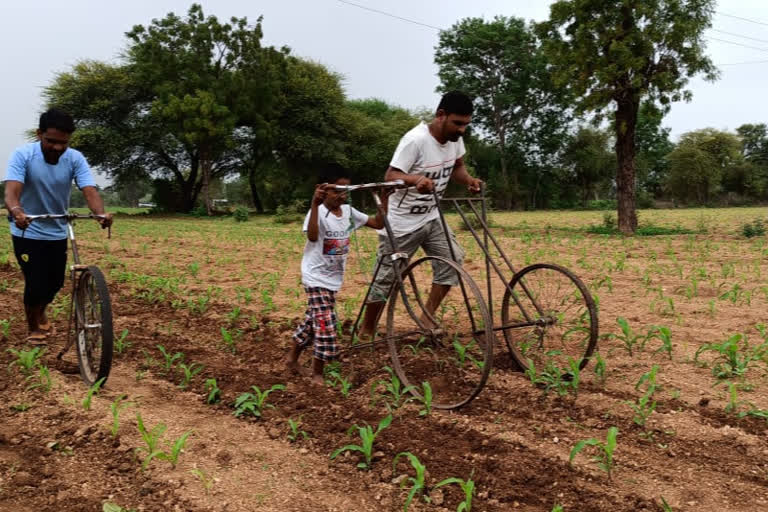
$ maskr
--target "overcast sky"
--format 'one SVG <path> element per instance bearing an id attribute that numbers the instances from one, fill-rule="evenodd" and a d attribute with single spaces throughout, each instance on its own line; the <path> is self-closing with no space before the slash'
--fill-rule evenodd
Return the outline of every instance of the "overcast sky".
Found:
<path id="1" fill-rule="evenodd" d="M 433 59 L 437 30 L 350 5 L 339 0 L 202 0 L 205 12 L 226 20 L 231 16 L 246 16 L 254 22 L 262 14 L 266 45 L 288 45 L 295 55 L 315 60 L 344 75 L 346 92 L 353 98 L 377 97 L 408 108 L 434 107 L 438 99 L 436 69 Z M 81 59 L 115 60 L 127 42 L 123 34 L 137 24 L 147 24 L 171 11 L 184 15 L 192 2 L 183 0 L 137 0 L 118 2 L 99 0 L 38 1 L 1 0 L 0 41 L 4 69 L 2 82 L 2 124 L 0 128 L 0 161 L 5 161 L 14 148 L 25 142 L 23 131 L 35 126 L 42 106 L 40 89 L 51 81 L 56 72 L 65 71 Z M 768 122 L 768 103 L 764 97 L 768 81 L 768 0 L 731 0 L 721 3 L 709 36 L 708 51 L 723 73 L 716 83 L 693 80 L 694 101 L 675 105 L 665 120 L 674 137 L 690 130 L 706 127 L 732 130 L 744 123 Z M 462 17 L 516 16 L 540 21 L 548 18 L 548 0 L 349 0 L 353 3 L 436 27 L 449 27 Z"/>

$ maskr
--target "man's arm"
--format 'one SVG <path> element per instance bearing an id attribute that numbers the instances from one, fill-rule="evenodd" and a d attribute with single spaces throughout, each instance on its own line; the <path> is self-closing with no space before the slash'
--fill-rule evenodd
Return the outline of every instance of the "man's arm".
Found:
<path id="1" fill-rule="evenodd" d="M 95 186 L 86 186 L 81 189 L 89 208 L 94 215 L 103 215 L 106 217 L 97 219 L 100 225 L 104 228 L 111 226 L 112 222 L 112 214 L 105 213 L 103 201 Z"/>
<path id="2" fill-rule="evenodd" d="M 451 181 L 462 185 L 466 185 L 468 190 L 471 192 L 480 192 L 483 181 L 471 176 L 468 172 L 464 163 L 463 157 L 459 157 L 456 161 L 451 176 Z"/>
<path id="3" fill-rule="evenodd" d="M 390 166 L 385 173 L 385 181 L 403 180 L 408 187 L 416 187 L 418 192 L 424 194 L 432 192 L 434 185 L 432 180 L 424 175 L 416 175 L 408 174 L 397 168 Z"/>
<path id="4" fill-rule="evenodd" d="M 14 220 L 15 223 L 18 228 L 24 230 L 29 226 L 30 222 L 25 213 L 20 203 L 20 198 L 23 187 L 23 183 L 12 180 L 5 181 L 5 195 L 4 200 L 6 208 Z"/>

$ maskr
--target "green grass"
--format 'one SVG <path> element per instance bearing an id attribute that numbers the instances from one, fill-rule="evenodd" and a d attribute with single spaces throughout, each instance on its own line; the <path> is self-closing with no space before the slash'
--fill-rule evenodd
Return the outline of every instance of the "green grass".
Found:
<path id="1" fill-rule="evenodd" d="M 148 208 L 120 207 L 105 206 L 106 211 L 114 214 L 133 215 L 139 215 L 149 213 L 150 209 Z M 91 211 L 87 208 L 72 208 L 70 211 L 82 214 L 87 214 Z"/>

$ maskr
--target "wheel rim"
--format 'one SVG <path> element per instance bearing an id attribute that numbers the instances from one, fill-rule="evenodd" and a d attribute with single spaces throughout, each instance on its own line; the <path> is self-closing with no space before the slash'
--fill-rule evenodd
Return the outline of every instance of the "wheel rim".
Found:
<path id="1" fill-rule="evenodd" d="M 550 365 L 567 370 L 576 362 L 581 370 L 586 364 L 594 349 L 597 337 L 597 316 L 594 302 L 582 282 L 565 268 L 547 264 L 538 264 L 524 269 L 515 276 L 511 284 L 513 296 L 507 289 L 502 305 L 502 326 L 531 323 L 523 327 L 504 329 L 505 339 L 516 361 L 526 370 L 532 362 L 538 370 Z"/>
<path id="2" fill-rule="evenodd" d="M 403 288 L 405 299 L 397 284 L 390 300 L 387 318 L 387 337 L 389 342 L 393 365 L 404 386 L 414 386 L 412 393 L 419 400 L 423 400 L 425 382 L 429 383 L 432 394 L 432 407 L 446 409 L 461 407 L 469 402 L 480 392 L 486 381 L 492 364 L 493 331 L 484 301 L 477 287 L 470 277 L 458 267 L 442 258 L 427 257 L 414 262 L 404 271 Z M 452 288 L 432 317 L 424 312 L 433 278 L 432 263 L 447 262 L 466 290 L 466 303 L 460 285 Z"/>
<path id="3" fill-rule="evenodd" d="M 85 273 L 82 278 L 78 292 L 77 317 L 78 322 L 76 338 L 81 370 L 86 380 L 92 384 L 98 379 L 102 356 L 102 308 L 94 278 L 91 273 Z"/>

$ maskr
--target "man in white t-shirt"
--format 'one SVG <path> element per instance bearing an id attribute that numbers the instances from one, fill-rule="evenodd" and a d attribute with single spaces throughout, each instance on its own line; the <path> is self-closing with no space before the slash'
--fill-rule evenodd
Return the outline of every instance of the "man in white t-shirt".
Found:
<path id="1" fill-rule="evenodd" d="M 465 149 L 462 137 L 471 121 L 473 107 L 471 99 L 465 93 L 454 91 L 445 94 L 440 101 L 434 119 L 428 124 L 423 122 L 405 134 L 400 141 L 385 176 L 385 181 L 402 180 L 411 188 L 398 190 L 390 196 L 388 216 L 398 251 L 407 252 L 410 258 L 421 246 L 427 254 L 452 259 L 451 251 L 440 220 L 433 191 L 441 198 L 450 181 L 467 186 L 469 192 L 480 192 L 482 181 L 469 175 L 463 161 Z M 381 267 L 370 294 L 360 335 L 365 337 L 372 336 L 381 311 L 388 297 L 394 278 L 392 263 L 389 258 L 382 258 L 382 254 L 392 252 L 386 234 L 380 232 L 378 254 Z M 457 276 L 449 267 L 436 265 L 431 289 L 426 308 L 432 314 L 453 285 L 458 284 Z M 463 261 L 464 252 L 456 242 L 454 234 L 448 229 L 455 259 L 460 265 Z"/>
<path id="2" fill-rule="evenodd" d="M 330 188 L 327 184 L 350 185 L 349 176 L 344 169 L 336 164 L 328 165 L 323 174 L 323 184 L 316 187 L 310 210 L 305 218 L 303 230 L 307 238 L 301 265 L 302 283 L 307 294 L 308 304 L 303 323 L 299 325 L 293 336 L 294 342 L 287 360 L 287 368 L 294 373 L 300 373 L 298 358 L 309 345 L 313 345 L 312 383 L 323 385 L 323 370 L 325 362 L 335 360 L 339 353 L 336 331 L 335 294 L 341 289 L 350 244 L 349 239 L 351 232 L 363 226 L 380 229 L 384 226 L 383 217 L 380 212 L 373 219 L 346 204 L 347 193 Z M 382 198 L 386 209 L 386 196 Z"/>

